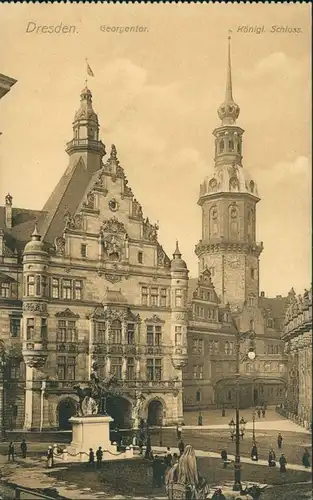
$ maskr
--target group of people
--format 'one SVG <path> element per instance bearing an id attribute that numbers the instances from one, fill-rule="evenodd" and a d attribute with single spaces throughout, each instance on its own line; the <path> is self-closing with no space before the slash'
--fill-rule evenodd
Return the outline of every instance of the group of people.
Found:
<path id="1" fill-rule="evenodd" d="M 262 415 L 262 417 L 265 418 L 266 414 L 266 406 L 261 407 L 263 408 L 256 408 L 256 413 L 257 411 L 258 418 L 261 418 L 261 413 Z"/>
<path id="2" fill-rule="evenodd" d="M 16 454 L 15 451 L 15 447 L 13 442 L 12 440 L 9 444 L 8 449 L 8 461 L 13 461 L 14 463 Z M 25 439 L 23 439 L 20 445 L 21 453 L 23 459 L 24 457 L 24 460 L 27 456 L 27 444 Z"/>
<path id="3" fill-rule="evenodd" d="M 99 446 L 95 453 L 91 447 L 89 450 L 89 455 L 88 462 L 89 466 L 94 467 L 96 466 L 97 469 L 101 469 L 102 465 L 103 457 L 103 451 L 101 446 Z M 96 457 L 96 462 L 95 460 Z"/>

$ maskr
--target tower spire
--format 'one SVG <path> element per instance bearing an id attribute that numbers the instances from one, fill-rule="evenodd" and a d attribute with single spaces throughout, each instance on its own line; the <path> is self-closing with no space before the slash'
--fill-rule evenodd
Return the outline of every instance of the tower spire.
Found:
<path id="1" fill-rule="evenodd" d="M 228 30 L 228 53 L 227 70 L 226 87 L 225 102 L 233 102 L 232 87 L 231 63 L 231 36 L 232 30 Z"/>

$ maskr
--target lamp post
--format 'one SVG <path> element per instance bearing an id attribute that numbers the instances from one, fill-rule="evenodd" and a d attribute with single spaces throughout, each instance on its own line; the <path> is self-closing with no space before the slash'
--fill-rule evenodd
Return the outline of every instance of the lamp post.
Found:
<path id="1" fill-rule="evenodd" d="M 252 415 L 253 430 L 252 433 L 252 443 L 254 444 L 256 440 L 255 437 L 255 410 L 253 410 Z"/>
<path id="2" fill-rule="evenodd" d="M 241 473 L 240 450 L 240 425 L 242 430 L 244 425 L 239 418 L 240 395 L 239 392 L 240 364 L 240 362 L 245 361 L 247 357 L 250 361 L 254 360 L 256 355 L 255 350 L 254 340 L 256 335 L 253 329 L 253 322 L 251 319 L 250 324 L 250 330 L 246 332 L 240 333 L 234 322 L 234 325 L 236 329 L 236 373 L 235 377 L 236 383 L 235 382 L 236 405 L 235 431 L 236 445 L 235 457 L 234 470 L 234 482 L 233 491 L 241 491 L 242 488 L 241 483 Z M 241 360 L 240 358 L 240 346 L 248 337 L 250 340 L 250 347 L 248 352 L 246 356 Z"/>
<path id="3" fill-rule="evenodd" d="M 1 382 L 2 386 L 1 395 L 1 407 L 2 405 L 1 412 L 1 427 L 0 436 L 1 440 L 5 440 L 5 378 L 6 364 L 7 364 L 5 348 L 4 344 L 1 340 L 0 351 L 0 364 Z"/>

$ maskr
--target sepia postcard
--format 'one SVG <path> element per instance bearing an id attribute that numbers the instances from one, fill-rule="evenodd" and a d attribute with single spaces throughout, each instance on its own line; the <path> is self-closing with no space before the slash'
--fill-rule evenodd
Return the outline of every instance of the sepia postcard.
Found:
<path id="1" fill-rule="evenodd" d="M 311 219 L 311 5 L 307 3 L 14 3 L 0 4 L 0 317 L 0 500 L 26 499 L 291 500 L 312 499 L 312 348 Z"/>

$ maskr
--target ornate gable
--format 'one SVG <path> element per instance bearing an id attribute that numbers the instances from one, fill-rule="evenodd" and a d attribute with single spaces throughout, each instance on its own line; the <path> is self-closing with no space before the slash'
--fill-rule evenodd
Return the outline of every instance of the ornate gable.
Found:
<path id="1" fill-rule="evenodd" d="M 80 316 L 71 311 L 69 308 L 66 308 L 65 310 L 57 312 L 55 315 L 56 317 L 70 319 L 78 319 Z"/>

